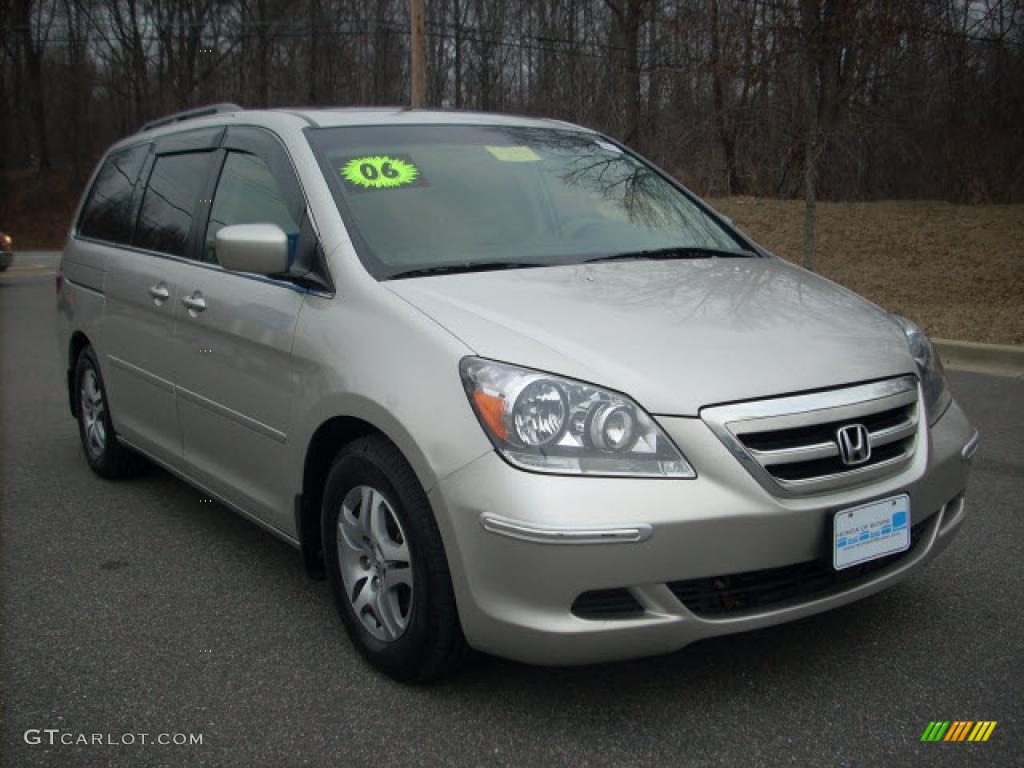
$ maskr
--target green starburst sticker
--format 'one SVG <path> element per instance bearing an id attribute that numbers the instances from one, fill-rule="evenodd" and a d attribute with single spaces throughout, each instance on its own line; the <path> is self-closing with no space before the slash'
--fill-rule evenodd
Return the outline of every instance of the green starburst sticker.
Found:
<path id="1" fill-rule="evenodd" d="M 354 158 L 347 161 L 339 170 L 345 180 L 354 186 L 365 189 L 379 189 L 400 187 L 414 183 L 420 176 L 420 171 L 411 161 L 397 157 L 385 155 L 375 155 Z"/>

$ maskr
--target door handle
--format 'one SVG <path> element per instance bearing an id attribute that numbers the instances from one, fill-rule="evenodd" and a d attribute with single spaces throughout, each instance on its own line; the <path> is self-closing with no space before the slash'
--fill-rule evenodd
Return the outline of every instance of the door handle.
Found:
<path id="1" fill-rule="evenodd" d="M 148 291 L 150 295 L 154 300 L 157 305 L 161 304 L 170 297 L 170 293 L 163 282 L 150 287 L 149 287 Z"/>
<path id="2" fill-rule="evenodd" d="M 204 311 L 206 308 L 206 304 L 201 294 L 197 291 L 194 295 L 182 297 L 182 302 L 187 308 L 190 314 L 194 316 L 198 313 Z"/>

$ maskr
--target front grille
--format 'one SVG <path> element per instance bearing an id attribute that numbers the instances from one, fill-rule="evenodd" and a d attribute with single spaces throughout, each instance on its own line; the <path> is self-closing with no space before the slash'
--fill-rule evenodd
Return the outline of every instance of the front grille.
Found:
<path id="1" fill-rule="evenodd" d="M 643 608 L 628 590 L 624 588 L 588 591 L 578 596 L 571 607 L 572 613 L 580 618 L 595 620 L 638 617 L 644 613 Z"/>
<path id="2" fill-rule="evenodd" d="M 927 538 L 927 529 L 933 517 L 914 525 L 910 530 L 911 542 L 908 550 L 871 561 L 839 571 L 833 570 L 830 564 L 822 561 L 813 561 L 777 568 L 668 583 L 671 591 L 691 612 L 700 617 L 714 617 L 756 612 L 760 610 L 779 608 L 791 603 L 804 602 L 838 593 L 868 580 L 872 575 L 913 555 Z"/>
<path id="3" fill-rule="evenodd" d="M 920 415 L 916 378 L 906 377 L 837 390 L 708 408 L 701 411 L 701 416 L 761 483 L 776 494 L 797 495 L 826 491 L 875 480 L 903 469 L 912 460 L 916 447 Z M 842 427 L 863 426 L 868 433 L 869 457 L 858 463 L 846 463 L 841 455 L 838 434 Z"/>
<path id="4" fill-rule="evenodd" d="M 876 433 L 871 433 L 872 447 L 870 457 L 865 463 L 852 467 L 844 465 L 836 449 L 835 454 L 819 459 L 775 463 L 771 454 L 766 455 L 762 464 L 772 477 L 783 482 L 797 482 L 827 476 L 836 475 L 893 461 L 907 456 L 911 453 L 916 432 L 916 422 L 912 419 L 907 419 L 906 426 L 907 436 L 881 445 Z M 827 446 L 830 454 L 836 444 L 835 435 L 839 428 L 837 426 Z"/>

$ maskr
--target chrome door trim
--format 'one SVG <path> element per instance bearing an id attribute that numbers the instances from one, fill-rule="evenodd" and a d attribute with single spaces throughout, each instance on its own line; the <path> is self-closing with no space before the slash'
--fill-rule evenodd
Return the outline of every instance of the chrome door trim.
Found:
<path id="1" fill-rule="evenodd" d="M 107 358 L 114 366 L 133 374 L 162 390 L 171 394 L 175 392 L 175 387 L 173 383 L 163 378 L 113 355 L 108 353 Z"/>
<path id="2" fill-rule="evenodd" d="M 179 397 L 187 401 L 232 421 L 278 443 L 285 443 L 287 439 L 286 434 L 268 425 L 182 387 L 175 385 L 174 389 Z"/>

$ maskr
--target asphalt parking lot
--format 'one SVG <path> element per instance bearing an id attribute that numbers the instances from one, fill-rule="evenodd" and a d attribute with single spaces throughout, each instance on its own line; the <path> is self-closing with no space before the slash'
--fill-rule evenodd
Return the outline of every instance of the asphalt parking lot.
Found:
<path id="1" fill-rule="evenodd" d="M 831 613 L 755 633 L 701 642 L 670 656 L 598 667 L 541 669 L 481 656 L 458 678 L 426 689 L 401 686 L 369 670 L 344 637 L 324 583 L 308 581 L 295 551 L 159 469 L 122 484 L 100 480 L 87 469 L 68 409 L 55 345 L 53 257 L 25 254 L 0 280 L 0 528 L 2 536 L 2 765 L 7 766 L 436 766 L 768 766 L 1023 765 L 1024 761 L 1024 630 L 1020 597 L 1024 592 L 1024 380 L 951 373 L 953 392 L 984 433 L 969 494 L 969 517 L 958 540 L 927 568 L 887 592 Z M 72 735 L 202 734 L 202 744 L 69 744 L 25 743 L 28 729 L 56 729 Z M 993 720 L 999 722 L 987 743 L 920 743 L 921 734 L 931 720 Z"/>

